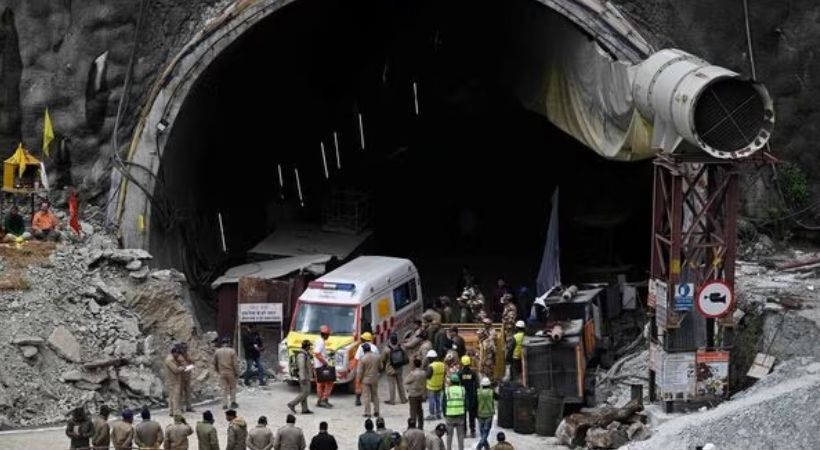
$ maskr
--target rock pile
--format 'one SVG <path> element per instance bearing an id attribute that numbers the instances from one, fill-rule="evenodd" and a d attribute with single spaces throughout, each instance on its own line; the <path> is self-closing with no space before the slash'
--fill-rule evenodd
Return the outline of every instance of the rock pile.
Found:
<path id="1" fill-rule="evenodd" d="M 100 233 L 86 238 L 85 243 L 60 243 L 45 264 L 28 267 L 25 274 L 31 284 L 29 290 L 0 290 L 0 315 L 3 319 L 0 335 L 0 422 L 9 426 L 32 426 L 62 421 L 72 408 L 83 405 L 94 411 L 103 403 L 115 408 L 164 405 L 162 361 L 172 341 L 186 341 L 197 368 L 193 389 L 196 396 L 210 394 L 203 382 L 208 376 L 209 343 L 200 338 L 192 315 L 187 306 L 184 276 L 174 271 L 151 271 L 148 264 L 152 256 L 143 250 L 115 249 L 114 240 Z"/>

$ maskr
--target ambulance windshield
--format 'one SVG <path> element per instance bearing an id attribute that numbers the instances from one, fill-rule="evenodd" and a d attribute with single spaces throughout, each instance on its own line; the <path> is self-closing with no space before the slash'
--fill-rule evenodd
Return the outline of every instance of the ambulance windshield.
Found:
<path id="1" fill-rule="evenodd" d="M 297 313 L 293 325 L 292 330 L 296 332 L 318 334 L 319 330 L 322 325 L 328 325 L 333 335 L 352 335 L 355 328 L 354 324 L 356 311 L 355 306 L 349 305 L 335 305 L 315 303 L 299 302 Z"/>

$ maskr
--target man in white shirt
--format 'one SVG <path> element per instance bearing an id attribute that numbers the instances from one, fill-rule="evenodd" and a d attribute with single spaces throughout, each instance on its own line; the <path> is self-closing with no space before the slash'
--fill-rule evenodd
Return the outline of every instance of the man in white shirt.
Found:
<path id="1" fill-rule="evenodd" d="M 320 326 L 320 337 L 315 341 L 313 346 L 314 362 L 314 367 L 316 374 L 317 407 L 333 408 L 333 405 L 328 402 L 335 380 L 327 381 L 319 381 L 319 370 L 330 364 L 327 353 L 325 349 L 326 345 L 326 340 L 330 337 L 331 331 L 327 325 Z"/>

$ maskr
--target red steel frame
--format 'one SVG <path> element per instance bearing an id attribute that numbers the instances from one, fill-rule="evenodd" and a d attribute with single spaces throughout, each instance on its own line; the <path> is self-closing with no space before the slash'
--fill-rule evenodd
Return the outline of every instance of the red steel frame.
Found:
<path id="1" fill-rule="evenodd" d="M 719 160 L 702 155 L 660 155 L 654 162 L 653 211 L 651 245 L 651 278 L 665 282 L 668 287 L 666 299 L 656 299 L 667 305 L 667 328 L 679 328 L 683 315 L 674 311 L 674 286 L 682 280 L 682 271 L 687 274 L 685 281 L 699 286 L 710 280 L 721 280 L 733 289 L 734 285 L 737 232 L 738 185 L 740 162 L 730 160 Z M 707 349 L 724 349 L 723 342 L 715 342 L 715 319 L 707 319 Z M 652 319 L 652 339 L 656 340 L 667 331 L 657 327 Z M 655 372 L 650 370 L 650 399 L 655 400 Z M 717 319 L 720 325 L 731 325 L 729 320 Z M 697 313 L 695 308 L 687 313 Z"/>

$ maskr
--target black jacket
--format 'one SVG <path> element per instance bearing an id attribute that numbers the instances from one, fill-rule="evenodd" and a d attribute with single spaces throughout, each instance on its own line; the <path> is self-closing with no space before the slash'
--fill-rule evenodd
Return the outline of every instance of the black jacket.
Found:
<path id="1" fill-rule="evenodd" d="M 84 417 L 82 421 L 75 421 L 73 418 L 68 421 L 66 429 L 66 434 L 70 439 L 71 447 L 72 449 L 79 448 L 86 448 L 90 447 L 90 440 L 94 433 L 94 428 L 92 422 L 88 417 Z"/>
<path id="2" fill-rule="evenodd" d="M 309 448 L 309 450 L 338 450 L 338 446 L 334 437 L 326 432 L 320 432 L 312 438 Z"/>
<path id="3" fill-rule="evenodd" d="M 244 333 L 242 336 L 242 342 L 244 350 L 245 356 L 248 359 L 258 359 L 260 356 L 260 352 L 255 346 L 261 349 L 262 347 L 262 341 L 260 335 L 255 332 L 253 333 Z"/>
<path id="4" fill-rule="evenodd" d="M 465 390 L 465 406 L 469 409 L 477 406 L 477 394 L 479 374 L 472 370 L 472 369 L 468 367 L 461 370 L 460 375 L 461 383 Z"/>

